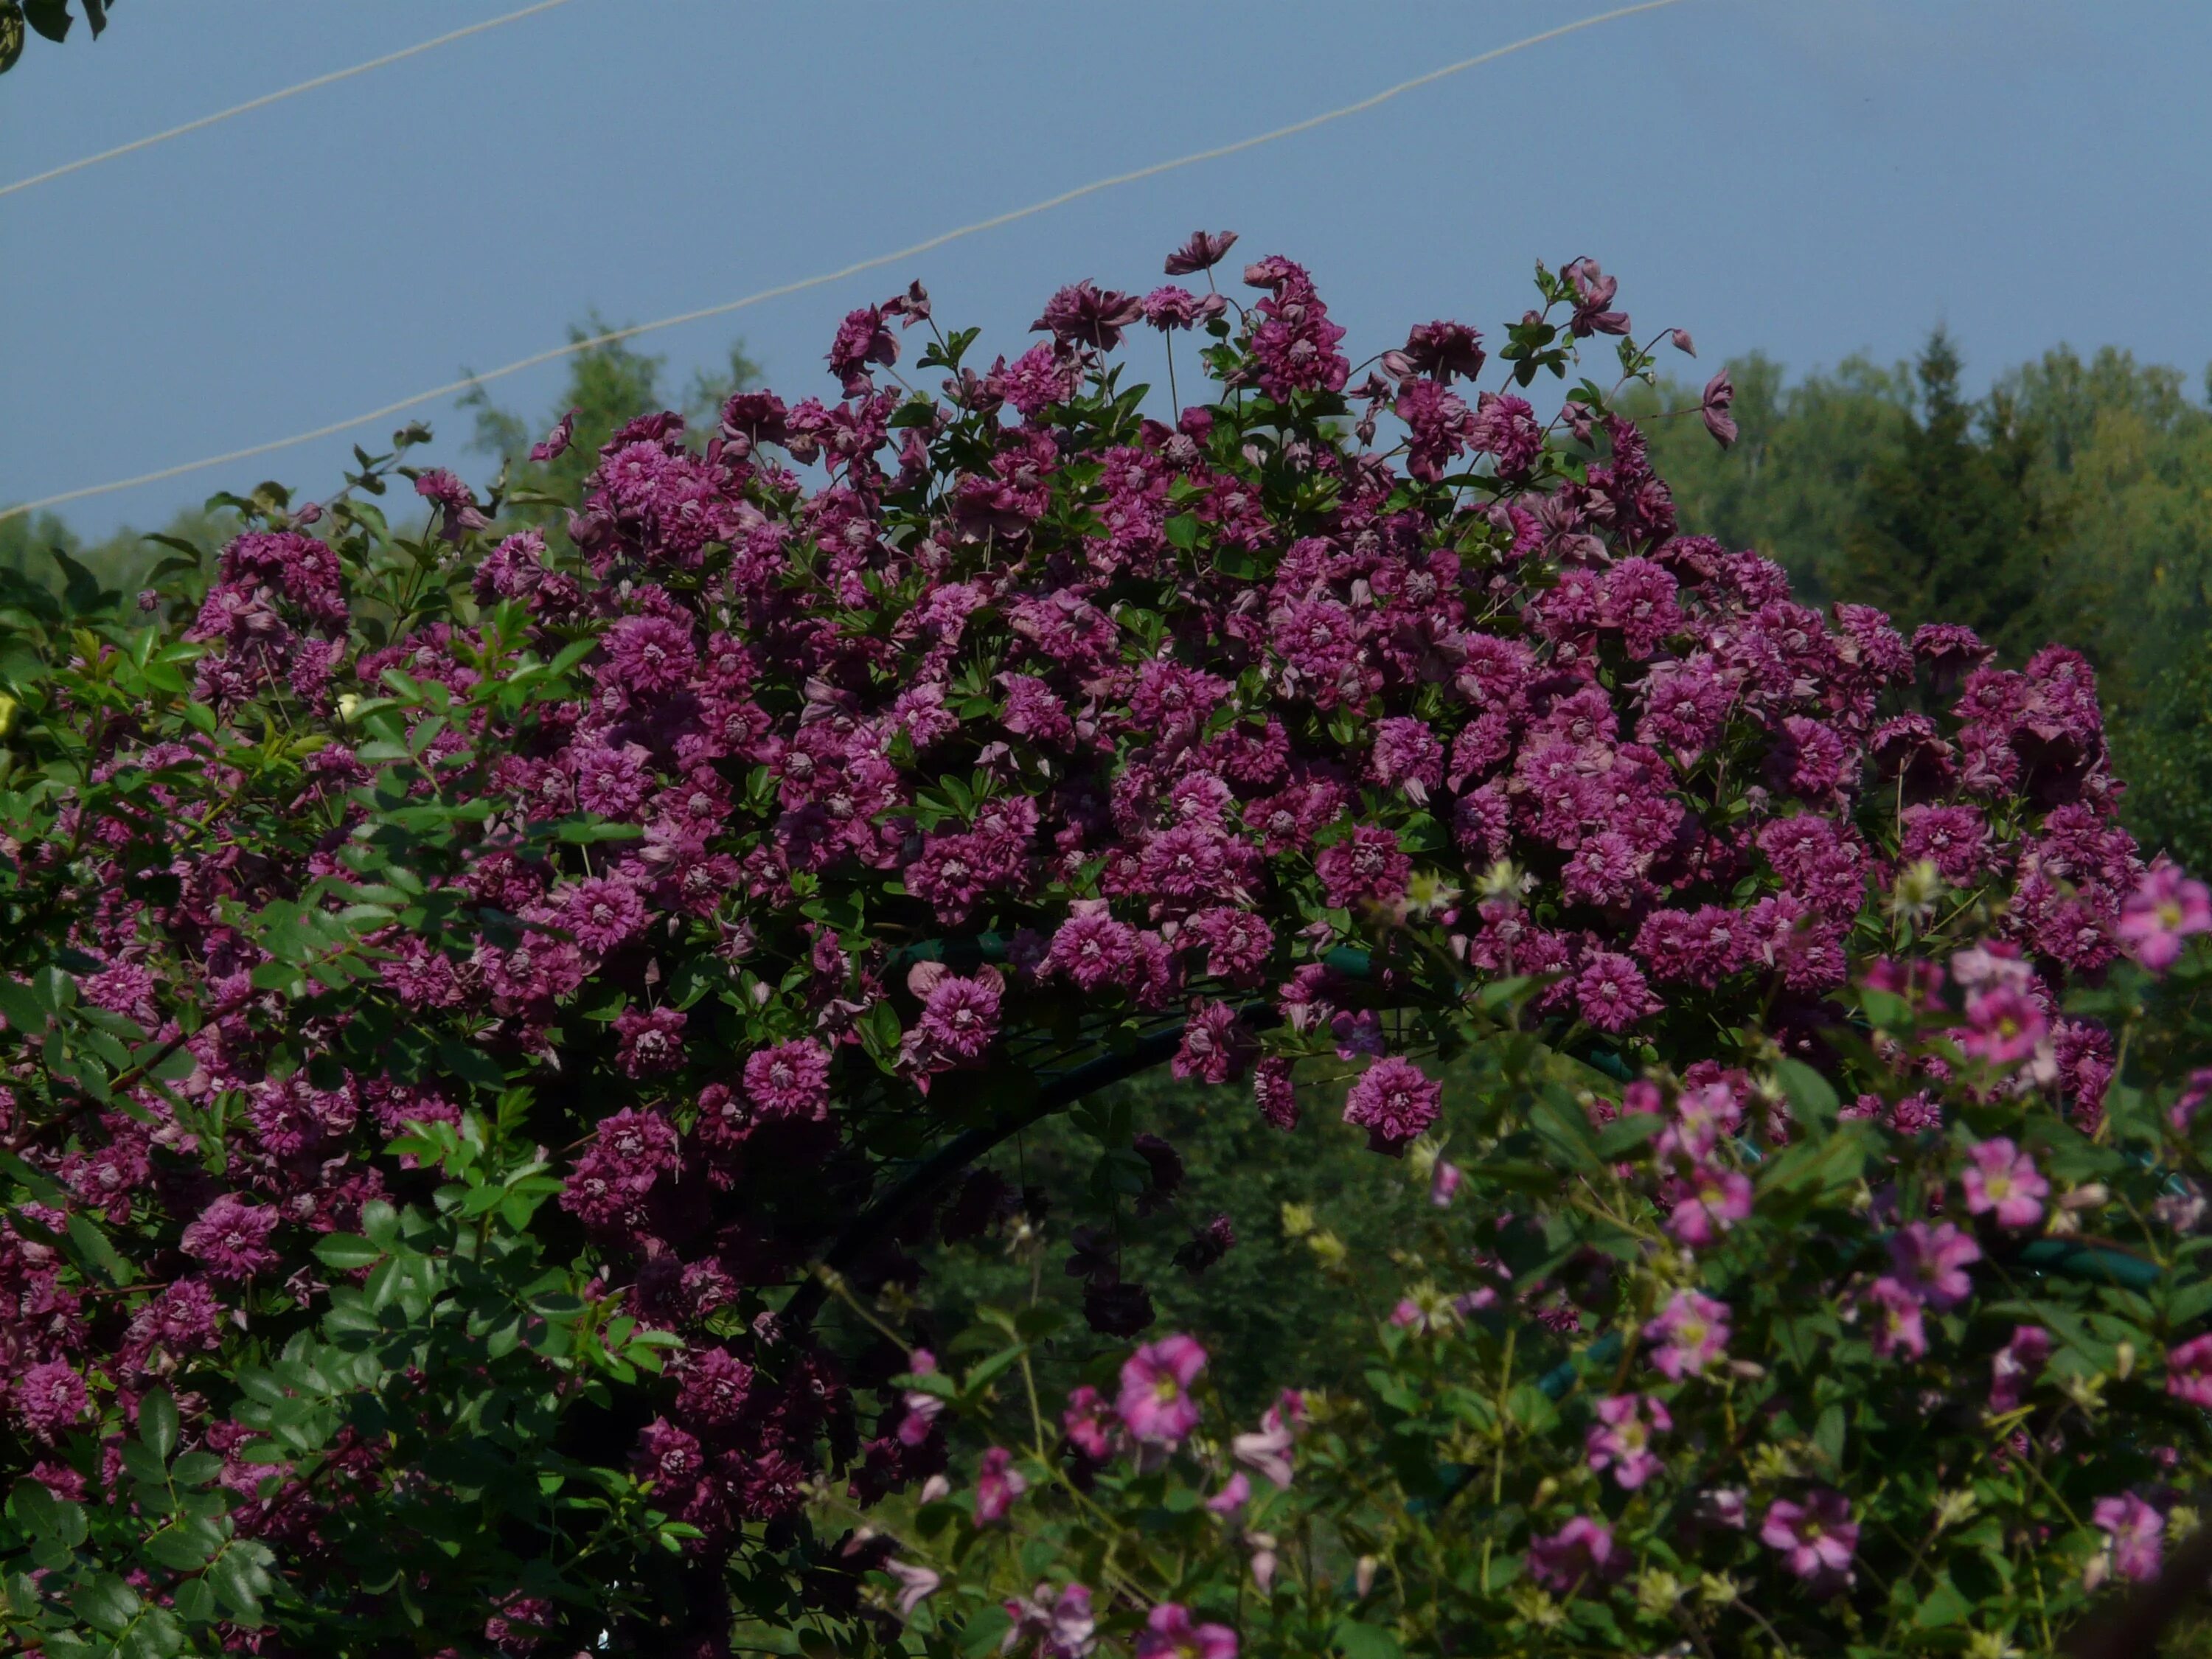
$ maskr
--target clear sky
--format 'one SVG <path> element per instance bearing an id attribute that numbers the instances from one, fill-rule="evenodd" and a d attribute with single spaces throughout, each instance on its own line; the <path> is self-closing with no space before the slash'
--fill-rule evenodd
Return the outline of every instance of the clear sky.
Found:
<path id="1" fill-rule="evenodd" d="M 1455 3 L 738 3 L 713 0 L 576 0 L 552 11 L 0 200 L 0 502 L 28 499 L 285 434 L 559 343 L 591 307 L 622 323 L 683 311 L 831 268 L 1096 178 L 1277 125 L 1593 10 L 1605 0 Z M 1893 360 L 1946 319 L 1978 379 L 2057 343 L 2120 344 L 2198 376 L 2212 354 L 2210 179 L 2212 6 L 2122 0 L 1686 0 L 1485 66 L 1317 132 L 1098 196 L 886 270 L 650 338 L 678 386 L 739 335 L 787 397 L 833 392 L 821 358 L 839 316 L 921 277 L 945 320 L 984 325 L 984 349 L 1014 349 L 1051 289 L 1082 276 L 1139 290 L 1158 283 L 1161 256 L 1196 225 L 1240 229 L 1239 257 L 1280 251 L 1309 265 L 1362 357 L 1437 315 L 1493 328 L 1527 304 L 1531 264 L 1589 253 L 1618 275 L 1637 328 L 1691 327 L 1705 362 L 1759 346 L 1802 368 L 1863 349 Z M 101 40 L 31 46 L 0 88 L 0 183 L 512 8 L 516 0 L 128 0 Z M 75 504 L 68 516 L 90 536 L 271 476 L 318 495 L 366 429 L 240 465 Z M 556 366 L 503 382 L 498 399 L 536 416 L 561 383 Z M 462 415 L 431 405 L 441 456 L 480 477 Z"/>

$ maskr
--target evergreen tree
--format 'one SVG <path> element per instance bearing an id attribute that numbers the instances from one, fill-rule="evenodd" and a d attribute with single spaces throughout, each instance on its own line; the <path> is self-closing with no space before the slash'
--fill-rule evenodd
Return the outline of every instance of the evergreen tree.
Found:
<path id="1" fill-rule="evenodd" d="M 1964 622 L 2015 663 L 2051 638 L 2092 641 L 2081 617 L 2064 613 L 2050 598 L 2056 557 L 2065 527 L 2063 499 L 2047 500 L 2028 486 L 2041 451 L 2037 435 L 2010 392 L 1996 392 L 1978 408 L 1960 391 L 1960 359 L 1945 330 L 1933 331 L 1916 365 L 1917 393 L 1899 449 L 1869 466 L 1855 513 L 1844 529 L 1840 592 L 1886 610 L 1904 629 L 1934 620 Z"/>

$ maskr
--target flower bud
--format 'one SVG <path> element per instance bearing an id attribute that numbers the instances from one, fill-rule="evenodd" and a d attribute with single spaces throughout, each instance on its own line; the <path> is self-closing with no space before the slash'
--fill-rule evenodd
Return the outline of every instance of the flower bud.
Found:
<path id="1" fill-rule="evenodd" d="M 1939 1494 L 1934 1524 L 1938 1531 L 1962 1523 L 1974 1515 L 1978 1502 L 1971 1489 L 1962 1488 Z"/>
<path id="2" fill-rule="evenodd" d="M 1635 1582 L 1634 1591 L 1638 1609 L 1649 1616 L 1657 1618 L 1668 1615 L 1684 1595 L 1684 1585 L 1673 1574 L 1662 1569 L 1652 1568 L 1642 1572 Z"/>

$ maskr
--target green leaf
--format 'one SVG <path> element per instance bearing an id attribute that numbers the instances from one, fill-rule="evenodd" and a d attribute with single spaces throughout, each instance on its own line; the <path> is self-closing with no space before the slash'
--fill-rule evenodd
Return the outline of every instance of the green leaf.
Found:
<path id="1" fill-rule="evenodd" d="M 996 1650 L 1006 1632 L 1012 1626 L 1012 1620 L 1000 1607 L 988 1607 L 980 1610 L 967 1622 L 959 1637 L 959 1651 L 969 1659 L 976 1659 Z"/>
<path id="2" fill-rule="evenodd" d="M 207 1576 L 216 1593 L 236 1622 L 250 1626 L 258 1626 L 262 1619 L 261 1596 L 272 1586 L 269 1575 L 247 1552 L 247 1547 L 234 1542 L 209 1566 Z"/>
<path id="3" fill-rule="evenodd" d="M 385 1250 L 367 1238 L 350 1234 L 333 1234 L 322 1238 L 313 1246 L 313 1254 L 325 1265 L 337 1271 L 352 1271 L 370 1266 L 384 1255 Z"/>
<path id="4" fill-rule="evenodd" d="M 57 43 L 63 41 L 74 21 L 69 10 L 66 0 L 22 0 L 22 11 L 31 27 L 46 39 Z"/>
<path id="5" fill-rule="evenodd" d="M 178 1615 L 191 1624 L 211 1623 L 219 1614 L 213 1589 L 204 1579 L 196 1577 L 178 1583 L 173 1593 L 173 1607 Z"/>
<path id="6" fill-rule="evenodd" d="M 1809 1126 L 1826 1126 L 1835 1122 L 1839 1103 L 1834 1087 L 1818 1072 L 1801 1060 L 1785 1057 L 1776 1063 L 1777 1079 L 1790 1103 L 1799 1121 Z"/>
<path id="7" fill-rule="evenodd" d="M 86 1622 L 110 1635 L 127 1628 L 141 1606 L 138 1596 L 120 1577 L 106 1573 L 94 1573 L 81 1581 L 71 1598 L 71 1607 Z"/>
<path id="8" fill-rule="evenodd" d="M 1911 1620 L 1917 1628 L 1933 1629 L 1962 1622 L 1972 1617 L 1972 1608 L 1946 1573 L 1939 1573 L 1927 1592 L 1920 1597 Z"/>
<path id="9" fill-rule="evenodd" d="M 112 1285 L 119 1287 L 131 1284 L 135 1277 L 130 1267 L 117 1252 L 103 1231 L 82 1212 L 73 1212 L 67 1218 L 67 1232 L 80 1257 L 90 1265 Z"/>
<path id="10" fill-rule="evenodd" d="M 139 1410 L 139 1430 L 142 1441 L 155 1456 L 166 1462 L 178 1443 L 179 1425 L 178 1409 L 169 1390 L 157 1388 L 142 1399 Z"/>
<path id="11" fill-rule="evenodd" d="M 1665 1120 L 1657 1113 L 1638 1111 L 1626 1113 L 1604 1127 L 1597 1137 L 1598 1155 L 1609 1161 L 1619 1161 L 1626 1154 L 1656 1137 L 1665 1126 Z"/>
<path id="12" fill-rule="evenodd" d="M 1840 1403 L 1831 1403 L 1820 1412 L 1813 1433 L 1813 1443 L 1831 1469 L 1841 1469 L 1844 1449 L 1846 1429 L 1844 1412 Z"/>
<path id="13" fill-rule="evenodd" d="M 1339 1620 L 1331 1636 L 1334 1644 L 1349 1659 L 1403 1659 L 1403 1649 L 1393 1633 L 1378 1626 L 1348 1618 Z"/>

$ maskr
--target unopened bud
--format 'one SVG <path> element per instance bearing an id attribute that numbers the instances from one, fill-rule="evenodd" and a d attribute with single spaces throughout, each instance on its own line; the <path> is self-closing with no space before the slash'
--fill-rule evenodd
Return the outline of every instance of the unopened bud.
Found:
<path id="1" fill-rule="evenodd" d="M 1698 1586 L 1698 1595 L 1702 1601 L 1712 1606 L 1723 1606 L 1735 1601 L 1741 1594 L 1741 1585 L 1729 1575 L 1704 1572 L 1700 1577 Z"/>

